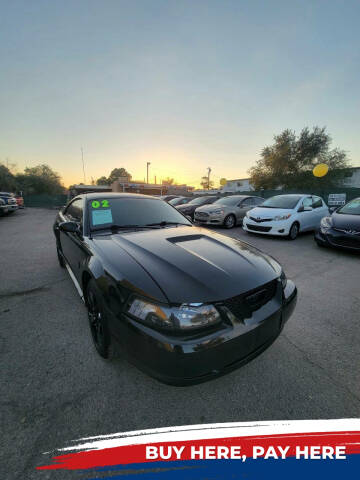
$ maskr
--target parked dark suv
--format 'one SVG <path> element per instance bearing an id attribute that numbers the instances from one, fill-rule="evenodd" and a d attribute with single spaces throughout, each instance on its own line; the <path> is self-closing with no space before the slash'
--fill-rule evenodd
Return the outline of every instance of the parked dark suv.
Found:
<path id="1" fill-rule="evenodd" d="M 4 215 L 12 213 L 16 210 L 18 209 L 18 207 L 16 199 L 12 193 L 6 192 L 0 192 L 0 215 Z"/>

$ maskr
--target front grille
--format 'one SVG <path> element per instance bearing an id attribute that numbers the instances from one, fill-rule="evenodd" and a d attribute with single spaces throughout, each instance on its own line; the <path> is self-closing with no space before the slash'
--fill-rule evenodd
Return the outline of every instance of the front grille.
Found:
<path id="1" fill-rule="evenodd" d="M 243 318 L 247 318 L 251 317 L 252 313 L 262 307 L 274 297 L 276 293 L 278 283 L 277 279 L 258 288 L 241 295 L 236 296 L 226 300 L 223 303 L 230 311 L 234 316 L 240 319 Z"/>
<path id="2" fill-rule="evenodd" d="M 338 232 L 349 234 L 356 235 L 360 235 L 360 231 L 353 230 L 349 228 L 350 229 L 343 229 L 335 228 L 335 227 L 332 229 Z"/>
<path id="3" fill-rule="evenodd" d="M 257 218 L 250 216 L 250 219 L 258 223 L 260 223 L 265 222 L 272 221 L 272 218 Z"/>
<path id="4" fill-rule="evenodd" d="M 332 237 L 331 236 L 330 241 L 333 245 L 341 247 L 346 247 L 351 248 L 360 249 L 360 241 L 359 237 L 351 237 L 350 235 L 347 237 Z"/>
<path id="5" fill-rule="evenodd" d="M 252 225 L 247 223 L 246 225 L 249 230 L 251 230 L 263 232 L 268 232 L 270 231 L 272 227 L 268 227 L 256 225 Z"/>
<path id="6" fill-rule="evenodd" d="M 195 215 L 197 217 L 202 217 L 204 218 L 209 216 L 209 214 L 205 212 L 196 212 Z"/>

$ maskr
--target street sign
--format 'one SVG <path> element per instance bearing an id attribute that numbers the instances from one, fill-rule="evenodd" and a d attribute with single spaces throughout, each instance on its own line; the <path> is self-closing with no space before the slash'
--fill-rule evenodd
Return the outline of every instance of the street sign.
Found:
<path id="1" fill-rule="evenodd" d="M 328 197 L 328 205 L 331 206 L 338 206 L 345 205 L 346 201 L 346 193 L 341 193 L 339 194 L 329 194 Z"/>

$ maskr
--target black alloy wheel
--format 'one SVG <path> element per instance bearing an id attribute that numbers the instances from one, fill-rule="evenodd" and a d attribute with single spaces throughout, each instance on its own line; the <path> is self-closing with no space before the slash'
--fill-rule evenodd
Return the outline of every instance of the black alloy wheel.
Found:
<path id="1" fill-rule="evenodd" d="M 114 349 L 114 344 L 111 340 L 111 336 L 108 329 L 106 316 L 100 294 L 99 294 L 94 280 L 93 279 L 87 284 L 86 295 L 86 303 L 88 314 L 89 325 L 93 341 L 98 354 L 105 359 L 110 359 L 115 357 L 116 353 Z"/>

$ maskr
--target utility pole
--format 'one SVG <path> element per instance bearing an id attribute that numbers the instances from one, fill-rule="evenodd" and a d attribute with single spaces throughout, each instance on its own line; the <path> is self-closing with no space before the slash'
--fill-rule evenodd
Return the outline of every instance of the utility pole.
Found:
<path id="1" fill-rule="evenodd" d="M 210 178 L 211 168 L 209 167 L 207 168 L 208 172 L 208 191 L 210 188 Z"/>
<path id="2" fill-rule="evenodd" d="M 149 166 L 151 163 L 152 162 L 147 162 L 147 185 L 149 182 Z"/>
<path id="3" fill-rule="evenodd" d="M 157 180 L 156 174 L 155 176 L 155 186 L 157 184 L 156 180 Z"/>
<path id="4" fill-rule="evenodd" d="M 81 151 L 82 159 L 83 171 L 84 183 L 86 186 L 86 178 L 85 171 L 84 160 L 83 151 L 83 147 L 81 147 Z"/>

